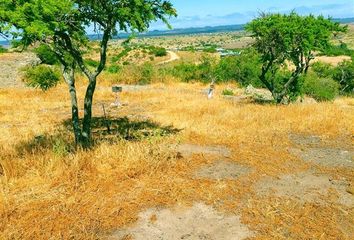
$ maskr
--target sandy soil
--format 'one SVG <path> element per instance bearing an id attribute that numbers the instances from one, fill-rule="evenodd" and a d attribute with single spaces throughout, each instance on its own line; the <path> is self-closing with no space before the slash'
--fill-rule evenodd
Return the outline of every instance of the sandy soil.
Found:
<path id="1" fill-rule="evenodd" d="M 336 66 L 340 63 L 345 60 L 351 60 L 351 57 L 347 56 L 335 56 L 331 57 L 327 56 L 318 56 L 312 61 L 315 62 L 322 62 L 330 64 L 334 66 Z"/>
<path id="2" fill-rule="evenodd" d="M 354 208 L 354 196 L 346 191 L 350 184 L 345 179 L 339 180 L 334 180 L 330 177 L 325 175 L 318 175 L 311 172 L 304 172 L 296 175 L 284 175 L 279 178 L 267 178 L 257 183 L 255 188 L 258 194 L 265 195 L 274 194 L 280 197 L 289 197 L 300 201 L 301 203 L 310 202 L 318 204 L 324 204 L 323 198 L 325 198 L 332 194 L 335 202 L 350 208 Z M 336 193 L 338 197 L 334 197 Z M 334 189 L 334 192 L 330 191 Z"/>
<path id="3" fill-rule="evenodd" d="M 251 169 L 245 166 L 236 163 L 223 160 L 219 160 L 210 165 L 207 165 L 198 170 L 195 174 L 196 179 L 197 178 L 207 179 L 218 180 L 235 180 L 239 178 L 239 177 L 248 173 L 252 170 Z"/>
<path id="4" fill-rule="evenodd" d="M 167 60 L 163 61 L 157 64 L 160 65 L 166 64 L 168 63 L 179 60 L 180 58 L 180 56 L 176 53 L 172 51 L 167 51 L 167 54 L 168 52 L 170 58 Z"/>
<path id="5" fill-rule="evenodd" d="M 219 155 L 224 157 L 228 157 L 231 155 L 231 151 L 227 148 L 223 146 L 202 146 L 190 144 L 181 144 L 183 145 L 178 145 L 176 149 L 181 155 L 187 157 L 192 155 L 193 154 L 204 154 Z"/>
<path id="6" fill-rule="evenodd" d="M 173 210 L 169 209 L 150 209 L 144 212 L 139 215 L 139 221 L 132 227 L 118 231 L 112 235 L 111 240 L 117 239 L 118 240 L 132 238 L 136 240 L 175 240 L 179 239 L 190 240 L 241 240 L 253 236 L 253 234 L 246 226 L 241 223 L 239 216 L 226 216 L 219 213 L 211 207 L 201 203 L 198 203 L 190 208 L 181 207 L 177 207 Z"/>

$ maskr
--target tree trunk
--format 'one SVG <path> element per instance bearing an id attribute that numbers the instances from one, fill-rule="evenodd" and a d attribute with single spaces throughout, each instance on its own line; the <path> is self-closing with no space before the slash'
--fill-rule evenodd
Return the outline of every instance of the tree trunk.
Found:
<path id="1" fill-rule="evenodd" d="M 63 76 L 65 80 L 68 85 L 71 99 L 72 117 L 72 123 L 75 137 L 75 141 L 76 145 L 80 144 L 81 143 L 82 135 L 80 126 L 79 121 L 79 112 L 77 98 L 75 83 L 74 70 L 75 69 L 71 68 L 63 67 Z"/>
<path id="2" fill-rule="evenodd" d="M 91 145 L 91 127 L 92 113 L 92 109 L 93 97 L 96 86 L 96 76 L 90 78 L 90 81 L 88 86 L 86 92 L 84 103 L 84 116 L 82 130 L 82 139 L 81 143 L 84 148 L 89 148 Z"/>

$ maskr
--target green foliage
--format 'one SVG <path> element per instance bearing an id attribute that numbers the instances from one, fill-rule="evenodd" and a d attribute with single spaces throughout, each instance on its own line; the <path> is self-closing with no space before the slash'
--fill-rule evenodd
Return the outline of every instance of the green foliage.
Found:
<path id="1" fill-rule="evenodd" d="M 196 50 L 194 46 L 188 46 L 184 47 L 180 50 L 183 51 L 195 52 Z"/>
<path id="2" fill-rule="evenodd" d="M 78 129 L 74 130 L 77 141 L 85 147 L 89 147 L 91 142 L 91 132 L 90 127 L 92 115 L 92 101 L 96 84 L 96 80 L 100 73 L 104 70 L 107 59 L 107 55 L 108 41 L 120 31 L 125 32 L 142 32 L 147 30 L 152 22 L 160 20 L 168 25 L 167 18 L 171 16 L 177 16 L 176 11 L 168 0 L 132 0 L 127 1 L 107 0 L 44 0 L 32 0 L 26 1 L 0 0 L 0 33 L 7 35 L 11 35 L 15 39 L 20 39 L 19 44 L 26 47 L 38 42 L 50 44 L 57 54 L 64 71 L 63 75 L 65 79 L 70 85 L 74 80 L 74 70 L 77 66 L 89 80 L 85 97 L 85 107 L 83 125 L 82 129 Z M 99 41 L 100 51 L 100 61 L 98 65 L 92 61 L 84 61 L 84 55 L 89 49 L 88 42 L 89 40 L 87 30 L 89 25 L 95 25 L 98 30 L 102 33 L 102 37 Z M 41 84 L 47 81 L 41 76 L 36 80 L 34 85 L 40 84 L 45 89 L 52 84 L 50 81 L 45 84 Z M 74 126 L 77 118 L 77 111 L 73 111 L 73 118 Z M 90 65 L 96 69 L 89 69 Z M 55 74 L 51 74 L 54 80 Z M 83 135 L 78 133 L 82 131 Z"/>
<path id="3" fill-rule="evenodd" d="M 345 43 L 341 43 L 341 44 L 336 46 L 330 45 L 326 47 L 326 48 L 321 51 L 322 55 L 331 56 L 342 56 L 340 55 L 354 56 L 354 50 L 349 49 Z"/>
<path id="4" fill-rule="evenodd" d="M 321 51 L 329 47 L 332 34 L 336 32 L 346 31 L 346 28 L 322 16 L 316 17 L 312 15 L 306 16 L 301 16 L 293 12 L 287 15 L 277 14 L 263 14 L 258 18 L 247 24 L 246 29 L 251 32 L 255 41 L 254 46 L 260 55 L 262 63 L 262 71 L 260 79 L 268 89 L 272 92 L 273 96 L 278 103 L 282 102 L 284 98 L 298 95 L 292 91 L 299 89 L 299 79 L 302 74 L 305 74 L 313 57 L 313 51 Z M 288 61 L 296 67 L 289 76 L 287 80 L 282 77 L 277 77 L 278 72 L 282 70 L 283 65 Z"/>
<path id="5" fill-rule="evenodd" d="M 334 69 L 333 78 L 336 81 L 340 84 L 340 90 L 342 94 L 346 94 L 353 95 L 354 93 L 354 62 L 352 61 L 344 61 L 341 63 Z"/>
<path id="6" fill-rule="evenodd" d="M 121 71 L 121 67 L 118 65 L 112 65 L 108 67 L 107 68 L 106 70 L 108 73 L 115 74 Z"/>
<path id="7" fill-rule="evenodd" d="M 34 67 L 30 67 L 25 70 L 25 81 L 28 86 L 36 88 L 39 88 L 45 91 L 57 85 L 60 80 L 60 73 L 56 70 L 51 67 L 43 65 L 39 65 Z"/>
<path id="8" fill-rule="evenodd" d="M 64 157 L 66 156 L 72 151 L 72 147 L 70 146 L 68 142 L 66 142 L 63 138 L 59 137 L 53 140 L 52 150 L 55 156 L 56 155 L 58 157 Z"/>
<path id="9" fill-rule="evenodd" d="M 204 48 L 203 51 L 203 52 L 212 53 L 216 53 L 217 51 L 215 47 L 206 47 L 208 48 Z"/>
<path id="10" fill-rule="evenodd" d="M 173 68 L 171 71 L 172 75 L 179 78 L 184 82 L 189 82 L 193 80 L 198 80 L 199 77 L 198 72 L 198 67 L 197 65 L 192 63 L 183 62 L 173 67 Z"/>
<path id="11" fill-rule="evenodd" d="M 233 93 L 232 89 L 225 89 L 222 91 L 222 95 L 227 96 L 234 96 L 234 91 Z"/>
<path id="12" fill-rule="evenodd" d="M 211 82 L 214 78 L 215 80 L 215 62 L 216 61 L 211 58 L 206 57 L 202 57 L 201 62 L 202 63 L 198 64 L 183 62 L 173 67 L 170 71 L 172 75 L 178 78 L 179 78 L 184 82 L 196 81 L 200 81 L 206 83 Z"/>
<path id="13" fill-rule="evenodd" d="M 50 47 L 44 44 L 42 44 L 34 50 L 37 56 L 41 61 L 42 64 L 53 65 L 58 63 L 58 61 L 57 57 L 54 52 L 50 49 Z"/>
<path id="14" fill-rule="evenodd" d="M 116 63 L 117 62 L 125 56 L 129 54 L 128 53 L 133 49 L 129 47 L 125 47 L 127 48 L 123 48 L 125 49 L 117 55 L 113 57 L 112 58 L 112 63 Z"/>
<path id="15" fill-rule="evenodd" d="M 0 45 L 0 54 L 3 53 L 4 53 L 8 52 L 8 49 L 7 49 Z"/>
<path id="16" fill-rule="evenodd" d="M 237 81 L 241 86 L 245 87 L 251 84 L 256 87 L 263 87 L 263 83 L 259 80 L 259 76 L 261 72 L 261 65 L 260 58 L 258 54 L 254 49 L 250 48 L 245 50 L 238 56 L 233 56 L 222 58 L 216 68 L 217 81 L 225 82 L 233 80 Z"/>
<path id="17" fill-rule="evenodd" d="M 315 63 L 311 65 L 312 70 L 316 73 L 318 77 L 323 78 L 325 78 L 332 77 L 334 72 L 334 68 L 331 64 L 320 62 L 315 62 Z"/>
<path id="18" fill-rule="evenodd" d="M 153 48 L 152 52 L 156 57 L 160 57 L 167 56 L 167 50 L 164 48 L 160 47 L 156 47 L 154 48 Z"/>
<path id="19" fill-rule="evenodd" d="M 315 75 L 311 74 L 309 74 L 305 77 L 304 88 L 304 93 L 312 97 L 318 101 L 330 101 L 334 99 L 339 93 L 339 84 L 335 81 L 333 79 L 327 78 L 319 78 Z"/>
<path id="20" fill-rule="evenodd" d="M 139 70 L 140 70 L 141 74 L 139 82 L 139 84 L 143 85 L 150 84 L 155 73 L 153 65 L 149 63 L 146 63 L 142 65 Z"/>
<path id="21" fill-rule="evenodd" d="M 303 94 L 303 87 L 304 79 L 302 76 L 298 76 L 300 77 L 295 78 L 293 82 L 289 86 L 286 90 L 284 98 L 286 98 L 285 104 L 287 102 L 292 102 L 297 100 L 297 98 Z M 273 79 L 272 81 L 274 85 L 273 94 L 277 95 L 284 91 L 284 87 L 283 86 L 288 82 L 289 78 L 291 78 L 292 74 L 289 70 L 282 69 L 278 71 L 273 75 L 272 74 Z"/>
<path id="22" fill-rule="evenodd" d="M 92 59 L 85 59 L 84 62 L 86 65 L 94 68 L 97 68 L 99 64 L 99 62 Z"/>
<path id="23" fill-rule="evenodd" d="M 215 70 L 216 64 L 216 63 L 215 59 L 206 56 L 202 56 L 201 61 L 201 62 L 198 66 L 198 70 L 199 78 L 202 82 L 207 83 L 211 82 L 212 80 L 216 80 Z"/>

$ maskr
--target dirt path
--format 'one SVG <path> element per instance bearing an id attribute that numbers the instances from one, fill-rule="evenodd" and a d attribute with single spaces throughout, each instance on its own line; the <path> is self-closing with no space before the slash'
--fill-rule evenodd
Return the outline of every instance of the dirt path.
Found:
<path id="1" fill-rule="evenodd" d="M 24 85 L 21 81 L 20 69 L 36 61 L 36 58 L 34 54 L 30 53 L 6 53 L 0 55 L 0 88 L 15 87 L 23 87 Z"/>
<path id="2" fill-rule="evenodd" d="M 168 63 L 179 60 L 180 58 L 180 56 L 176 53 L 172 51 L 167 51 L 167 53 L 168 53 L 170 57 L 169 59 L 159 63 L 157 64 L 160 65 L 166 64 Z"/>

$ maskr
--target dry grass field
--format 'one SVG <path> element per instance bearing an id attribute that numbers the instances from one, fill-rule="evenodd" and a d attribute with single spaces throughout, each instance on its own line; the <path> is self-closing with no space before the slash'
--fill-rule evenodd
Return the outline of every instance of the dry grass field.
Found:
<path id="1" fill-rule="evenodd" d="M 169 236 L 175 239 L 354 239 L 354 167 L 353 163 L 354 99 L 341 98 L 332 103 L 294 104 L 287 106 L 261 105 L 249 102 L 237 102 L 222 98 L 220 93 L 226 86 L 218 86 L 215 98 L 209 101 L 202 92 L 207 86 L 196 84 L 169 83 L 137 88 L 125 87 L 122 96 L 124 107 L 116 109 L 109 106 L 114 100 L 108 84 L 101 82 L 95 96 L 94 115 L 94 125 L 95 147 L 90 151 L 75 150 L 70 146 L 73 140 L 68 122 L 70 118 L 70 107 L 66 85 L 61 85 L 47 92 L 23 88 L 0 88 L 0 239 L 135 239 L 166 239 L 160 236 Z M 177 219 L 188 219 L 197 233 L 183 232 L 183 223 Z M 106 106 L 111 129 L 109 134 L 103 118 L 102 103 Z M 166 226 L 166 216 L 176 216 L 172 226 Z M 209 218 L 211 232 L 199 225 L 204 223 Z M 82 102 L 83 84 L 79 81 L 79 97 Z M 227 232 L 228 227 L 243 235 L 233 235 Z M 179 233 L 170 232 L 174 229 L 182 229 Z"/>
<path id="2" fill-rule="evenodd" d="M 71 116 L 70 101 L 67 86 L 63 83 L 46 92 L 25 87 L 20 81 L 19 68 L 36 60 L 33 54 L 9 53 L 0 56 L 0 239 L 106 239 L 127 240 L 184 239 L 188 240 L 295 239 L 352 240 L 354 236 L 354 98 L 339 97 L 333 102 L 306 101 L 283 106 L 255 103 L 234 84 L 217 85 L 214 98 L 208 100 L 206 94 L 208 86 L 197 83 L 181 83 L 174 77 L 155 70 L 151 85 L 137 86 L 141 73 L 139 69 L 146 61 L 156 68 L 165 67 L 161 63 L 168 63 L 167 67 L 183 62 L 199 63 L 203 55 L 220 59 L 218 54 L 184 51 L 169 52 L 165 57 L 153 57 L 139 49 L 134 49 L 116 63 L 111 60 L 122 51 L 121 41 L 110 42 L 108 67 L 115 64 L 125 67 L 118 73 L 104 72 L 99 78 L 93 109 L 93 124 L 94 148 L 86 151 L 74 148 L 70 120 Z M 228 48 L 243 47 L 251 41 L 241 32 L 233 33 L 135 39 L 132 43 L 173 48 L 214 44 Z M 124 84 L 121 96 L 122 108 L 111 107 L 115 99 L 110 87 L 118 82 Z M 86 81 L 78 75 L 77 84 L 79 101 L 82 106 Z M 336 65 L 348 56 L 329 57 L 323 56 L 315 59 Z M 95 44 L 86 57 L 97 60 L 98 54 Z M 232 89 L 236 96 L 230 97 L 221 96 L 224 89 Z M 346 42 L 352 42 L 351 33 L 339 37 Z"/>

